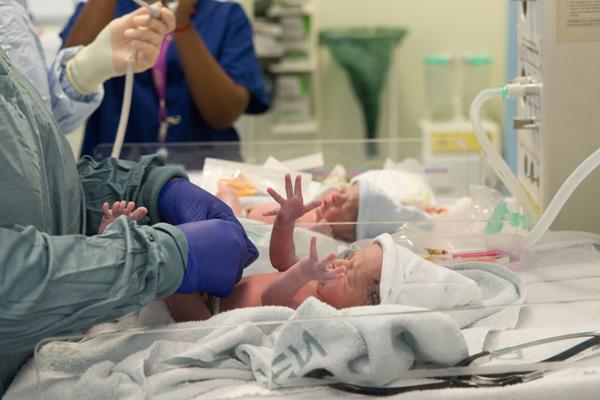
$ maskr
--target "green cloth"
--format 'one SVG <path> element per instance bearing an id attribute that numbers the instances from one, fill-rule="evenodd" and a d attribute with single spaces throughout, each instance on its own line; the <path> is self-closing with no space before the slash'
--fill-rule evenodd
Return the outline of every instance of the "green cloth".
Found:
<path id="1" fill-rule="evenodd" d="M 380 95 L 388 72 L 392 51 L 401 41 L 407 33 L 407 29 L 397 28 L 385 28 L 352 28 L 330 29 L 325 30 L 320 33 L 320 41 L 327 47 L 338 64 L 347 71 L 354 92 L 363 110 L 365 121 L 367 138 L 372 139 L 376 137 L 380 105 Z M 374 143 L 369 143 L 368 154 L 373 155 L 378 151 Z"/>
<path id="2" fill-rule="evenodd" d="M 0 395 L 4 392 L 17 371 L 27 358 L 38 341 L 46 337 L 70 334 L 99 322 L 113 319 L 138 309 L 155 298 L 167 296 L 176 290 L 182 280 L 188 254 L 187 242 L 182 232 L 170 225 L 141 226 L 123 217 L 112 224 L 104 235 L 95 237 L 102 215 L 100 208 L 104 201 L 131 200 L 150 209 L 148 223 L 160 223 L 156 211 L 157 197 L 164 183 L 174 177 L 185 177 L 184 172 L 177 168 L 164 166 L 164 160 L 157 156 L 144 157 L 140 163 L 110 160 L 98 163 L 88 158 L 76 164 L 69 145 L 37 91 L 10 63 L 4 52 L 0 50 L 0 228 Z"/>

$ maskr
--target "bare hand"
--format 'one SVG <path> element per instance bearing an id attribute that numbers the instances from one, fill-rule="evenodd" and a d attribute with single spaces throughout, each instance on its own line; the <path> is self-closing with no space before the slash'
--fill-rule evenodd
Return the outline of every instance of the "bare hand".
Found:
<path id="1" fill-rule="evenodd" d="M 109 203 L 105 202 L 102 208 L 104 215 L 99 228 L 99 234 L 103 234 L 109 225 L 118 219 L 122 215 L 128 216 L 131 220 L 138 221 L 147 215 L 148 210 L 144 207 L 135 208 L 135 202 L 118 201 L 113 204 L 112 210 L 109 206 Z"/>
<path id="2" fill-rule="evenodd" d="M 317 253 L 316 241 L 316 237 L 312 237 L 310 244 L 310 254 L 308 258 L 302 259 L 299 263 L 299 268 L 301 268 L 306 277 L 311 280 L 315 280 L 325 285 L 330 285 L 334 284 L 346 274 L 346 268 L 343 266 L 334 266 L 332 263 L 336 257 L 335 252 L 320 260 Z"/>
<path id="3" fill-rule="evenodd" d="M 267 191 L 276 202 L 281 206 L 279 210 L 271 211 L 263 214 L 263 216 L 276 216 L 279 221 L 283 223 L 288 223 L 292 222 L 321 205 L 322 203 L 320 200 L 311 202 L 307 205 L 304 205 L 303 195 L 302 197 L 301 179 L 300 175 L 296 176 L 294 187 L 292 185 L 291 176 L 286 173 L 285 180 L 285 187 L 287 199 L 284 198 L 272 188 L 268 188 Z"/>

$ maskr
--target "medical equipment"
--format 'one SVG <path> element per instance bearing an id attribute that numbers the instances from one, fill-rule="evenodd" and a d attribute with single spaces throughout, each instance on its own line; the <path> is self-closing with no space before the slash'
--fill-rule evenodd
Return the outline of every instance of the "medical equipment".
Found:
<path id="1" fill-rule="evenodd" d="M 525 96 L 538 95 L 541 90 L 541 85 L 527 82 L 523 83 L 518 82 L 507 85 L 502 88 L 485 90 L 476 98 L 471 107 L 471 120 L 475 128 L 476 134 L 492 166 L 508 189 L 525 209 L 529 216 L 535 216 L 535 204 L 530 199 L 524 188 L 510 170 L 507 164 L 495 150 L 484 132 L 479 119 L 479 111 L 483 103 L 487 100 L 494 97 L 511 98 L 519 98 Z M 571 196 L 582 183 L 600 164 L 600 148 L 599 148 L 578 166 L 563 183 L 548 205 L 539 221 L 523 243 L 523 249 L 530 248 L 536 244 L 550 227 Z M 598 230 L 598 220 L 594 220 L 590 231 Z M 595 210 L 591 209 L 588 218 L 592 218 Z M 582 212 L 587 212 L 589 208 L 584 208 Z M 575 230 L 575 225 L 570 227 Z"/>
<path id="2" fill-rule="evenodd" d="M 430 54 L 425 57 L 426 89 L 426 117 L 431 121 L 447 121 L 455 118 L 455 99 L 454 72 L 455 68 L 454 59 L 450 54 Z"/>
<path id="3" fill-rule="evenodd" d="M 520 99 L 518 113 L 513 125 L 518 131 L 518 167 L 516 179 L 502 161 L 486 152 L 509 191 L 524 205 L 533 218 L 538 217 L 544 209 L 549 208 L 553 198 L 569 174 L 584 160 L 600 147 L 600 117 L 597 93 L 600 89 L 600 83 L 597 78 L 597 56 L 600 50 L 600 29 L 598 8 L 600 1 L 592 0 L 583 5 L 579 1 L 569 0 L 528 1 L 522 0 L 519 5 L 519 67 L 522 74 L 515 84 L 502 92 L 490 91 L 483 94 L 479 101 L 499 95 Z M 600 232 L 600 208 L 593 206 L 593 199 L 600 198 L 600 172 L 597 171 L 578 189 L 559 215 L 554 226 L 558 229 L 573 229 Z"/>
<path id="4" fill-rule="evenodd" d="M 123 144 L 125 137 L 131 106 L 133 86 L 133 60 L 134 54 L 131 54 L 126 61 L 126 72 L 124 93 L 120 117 L 111 157 L 118 159 L 120 157 Z M 131 0 L 141 7 L 144 7 L 148 9 L 152 18 L 160 18 L 160 9 L 152 6 L 142 0 Z"/>

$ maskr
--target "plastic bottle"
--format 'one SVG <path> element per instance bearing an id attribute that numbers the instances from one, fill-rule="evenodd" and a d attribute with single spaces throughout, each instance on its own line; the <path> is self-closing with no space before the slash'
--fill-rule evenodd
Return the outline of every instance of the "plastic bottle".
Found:
<path id="1" fill-rule="evenodd" d="M 492 57 L 490 55 L 483 53 L 478 54 L 470 54 L 464 57 L 462 66 L 463 76 L 463 83 L 461 100 L 462 108 L 462 116 L 469 117 L 469 107 L 479 93 L 490 86 L 491 76 Z M 485 113 L 480 116 L 485 119 Z"/>
<path id="2" fill-rule="evenodd" d="M 426 79 L 426 117 L 432 121 L 445 121 L 453 119 L 454 115 L 453 99 L 455 98 L 454 89 L 454 65 L 452 56 L 445 54 L 430 54 L 425 57 Z"/>

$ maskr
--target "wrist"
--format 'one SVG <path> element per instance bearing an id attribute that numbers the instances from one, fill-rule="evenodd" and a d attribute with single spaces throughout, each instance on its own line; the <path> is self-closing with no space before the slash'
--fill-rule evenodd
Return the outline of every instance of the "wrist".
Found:
<path id="1" fill-rule="evenodd" d="M 83 95 L 88 95 L 94 92 L 105 80 L 109 79 L 117 74 L 114 65 L 111 51 L 112 47 L 109 36 L 101 32 L 95 41 L 81 49 L 66 65 L 67 78 L 75 89 Z"/>
<path id="2" fill-rule="evenodd" d="M 184 23 L 180 24 L 178 24 L 176 30 L 175 28 L 174 33 L 180 33 L 188 31 L 192 29 L 193 25 L 192 20 L 190 19 L 188 19 L 188 21 Z"/>
<path id="3" fill-rule="evenodd" d="M 283 218 L 279 215 L 277 215 L 275 219 L 274 223 L 277 227 L 286 229 L 287 228 L 294 228 L 295 224 L 295 219 L 290 219 L 290 220 Z"/>
<path id="4" fill-rule="evenodd" d="M 303 258 L 290 268 L 290 272 L 297 276 L 297 280 L 303 284 L 305 284 L 315 279 L 312 273 L 309 260 L 307 258 Z"/>
<path id="5" fill-rule="evenodd" d="M 175 32 L 183 31 L 188 29 L 192 26 L 193 18 L 196 12 L 195 7 L 190 9 L 184 10 L 178 9 L 176 13 L 176 27 Z"/>

